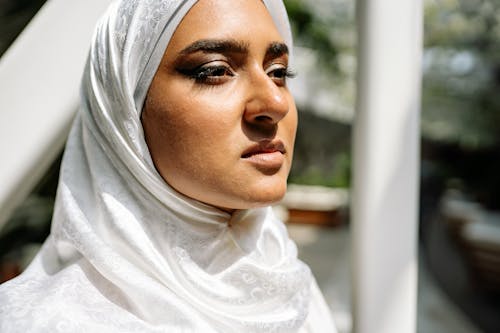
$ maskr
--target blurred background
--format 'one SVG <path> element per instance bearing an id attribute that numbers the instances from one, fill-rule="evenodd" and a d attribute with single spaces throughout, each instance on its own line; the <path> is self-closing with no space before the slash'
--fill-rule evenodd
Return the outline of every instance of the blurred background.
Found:
<path id="1" fill-rule="evenodd" d="M 419 246 L 419 279 L 418 332 L 500 332 L 500 21 L 500 0 L 424 0 L 424 43 L 421 130 L 421 180 Z M 341 332 L 350 332 L 349 219 L 348 215 L 351 157 L 351 124 L 354 112 L 356 60 L 355 2 L 347 0 L 285 0 L 295 37 L 293 70 L 299 75 L 289 82 L 300 112 L 294 164 L 290 177 L 290 192 L 276 209 L 288 222 L 290 235 L 297 241 L 300 257 L 310 265 L 329 304 Z M 0 282 L 20 274 L 48 234 L 58 176 L 59 157 L 30 195 L 0 231 Z M 0 57 L 45 1 L 41 0 L 0 0 Z"/>

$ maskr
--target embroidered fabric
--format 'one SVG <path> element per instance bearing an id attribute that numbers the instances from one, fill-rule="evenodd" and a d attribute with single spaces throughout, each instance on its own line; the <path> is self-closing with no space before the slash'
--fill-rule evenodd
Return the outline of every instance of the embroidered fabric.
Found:
<path id="1" fill-rule="evenodd" d="M 82 82 L 81 106 L 69 136 L 62 164 L 51 233 L 36 258 L 22 275 L 0 287 L 0 332 L 334 332 L 329 313 L 308 267 L 297 259 L 297 247 L 288 237 L 285 227 L 268 208 L 239 211 L 232 215 L 184 196 L 168 186 L 154 168 L 142 131 L 140 113 L 146 92 L 172 34 L 183 17 L 196 1 L 190 0 L 122 0 L 113 2 L 97 25 Z M 264 1 L 286 43 L 291 44 L 291 33 L 282 1 Z"/>

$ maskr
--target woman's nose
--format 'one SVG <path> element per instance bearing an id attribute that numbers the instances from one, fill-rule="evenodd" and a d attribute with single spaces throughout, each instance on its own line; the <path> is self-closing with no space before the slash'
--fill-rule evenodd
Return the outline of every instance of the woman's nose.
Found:
<path id="1" fill-rule="evenodd" d="M 289 105 L 286 87 L 278 85 L 272 78 L 267 75 L 264 70 L 261 70 L 253 74 L 249 84 L 249 97 L 246 104 L 244 118 L 249 123 L 275 124 L 285 117 L 289 110 Z"/>

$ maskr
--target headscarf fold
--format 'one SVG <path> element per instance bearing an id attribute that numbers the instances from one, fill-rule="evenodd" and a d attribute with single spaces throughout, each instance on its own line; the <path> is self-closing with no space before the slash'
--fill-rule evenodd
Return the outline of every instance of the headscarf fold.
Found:
<path id="1" fill-rule="evenodd" d="M 0 330 L 7 332 L 24 332 L 35 326 L 37 331 L 102 332 L 293 332 L 302 327 L 308 314 L 312 278 L 308 267 L 298 260 L 296 246 L 288 237 L 284 225 L 276 219 L 270 208 L 237 211 L 233 215 L 186 197 L 172 189 L 161 177 L 153 165 L 141 126 L 140 115 L 147 91 L 170 39 L 179 23 L 196 1 L 192 0 L 123 0 L 113 2 L 97 25 L 81 85 L 81 107 L 71 130 L 62 163 L 51 233 L 38 255 L 24 274 L 0 289 Z M 291 49 L 291 35 L 285 8 L 280 0 L 264 1 L 279 31 Z"/>

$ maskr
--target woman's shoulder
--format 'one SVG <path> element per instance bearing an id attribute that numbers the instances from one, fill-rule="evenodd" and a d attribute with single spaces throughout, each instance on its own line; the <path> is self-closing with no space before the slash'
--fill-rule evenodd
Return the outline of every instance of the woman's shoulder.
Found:
<path id="1" fill-rule="evenodd" d="M 116 311 L 123 312 L 120 308 L 115 306 L 107 299 L 90 283 L 83 270 L 75 263 L 54 274 L 48 274 L 44 270 L 31 267 L 24 273 L 16 278 L 5 283 L 0 286 L 0 332 L 82 332 L 103 331 L 104 327 L 98 328 L 96 324 L 113 321 L 113 317 L 120 318 L 127 318 L 122 313 L 115 315 Z"/>
<path id="2" fill-rule="evenodd" d="M 49 274 L 40 267 L 36 267 L 36 262 L 26 271 L 18 277 L 0 285 L 0 332 L 18 333 L 33 332 L 39 333 L 68 332 L 104 332 L 108 333 L 159 332 L 180 332 L 179 328 L 168 324 L 156 325 L 146 322 L 132 313 L 125 297 L 116 288 L 112 288 L 108 281 L 94 270 L 89 263 L 82 259 L 73 263 L 54 273 Z M 196 331 L 187 329 L 181 332 L 194 332 Z"/>
<path id="3" fill-rule="evenodd" d="M 79 283 L 79 279 L 74 279 L 75 275 L 68 279 L 68 272 L 60 272 L 53 275 L 49 275 L 42 270 L 35 270 L 32 266 L 29 269 L 19 276 L 5 283 L 0 286 L 0 332 L 46 332 L 50 331 L 57 332 L 62 330 L 72 318 L 73 312 L 77 307 L 72 306 L 75 296 L 82 287 Z"/>

